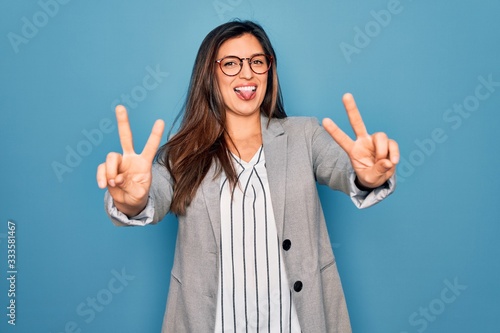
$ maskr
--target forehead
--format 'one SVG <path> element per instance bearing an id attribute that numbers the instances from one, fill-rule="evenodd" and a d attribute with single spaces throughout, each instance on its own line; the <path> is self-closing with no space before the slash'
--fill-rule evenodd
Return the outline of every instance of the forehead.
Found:
<path id="1" fill-rule="evenodd" d="M 229 55 L 233 55 L 241 57 L 246 57 L 254 54 L 261 53 L 265 53 L 262 46 L 256 37 L 251 34 L 246 33 L 240 36 L 229 39 L 223 43 L 220 47 L 218 51 L 217 57 L 219 58 L 224 57 Z"/>

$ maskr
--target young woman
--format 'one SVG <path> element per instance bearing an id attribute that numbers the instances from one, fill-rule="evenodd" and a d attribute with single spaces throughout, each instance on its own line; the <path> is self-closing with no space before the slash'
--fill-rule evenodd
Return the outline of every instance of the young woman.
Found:
<path id="1" fill-rule="evenodd" d="M 158 150 L 164 127 L 162 120 L 157 120 L 142 154 L 134 153 L 131 132 L 125 108 L 118 105 L 116 113 L 123 154 L 111 153 L 97 171 L 98 186 L 108 189 L 105 198 L 106 211 L 116 225 L 143 225 L 159 222 L 170 211 L 178 216 L 179 226 L 163 332 L 351 332 L 349 317 L 316 186 L 320 183 L 349 194 L 356 206 L 363 208 L 375 204 L 391 193 L 395 186 L 395 168 L 399 158 L 398 145 L 383 133 L 368 134 L 352 96 L 348 93 L 342 98 L 357 139 L 353 141 L 329 119 L 324 119 L 322 128 L 313 118 L 287 117 L 283 107 L 278 80 L 276 55 L 263 28 L 251 21 L 226 23 L 212 30 L 202 42 L 195 62 L 181 126 L 177 134 Z"/>

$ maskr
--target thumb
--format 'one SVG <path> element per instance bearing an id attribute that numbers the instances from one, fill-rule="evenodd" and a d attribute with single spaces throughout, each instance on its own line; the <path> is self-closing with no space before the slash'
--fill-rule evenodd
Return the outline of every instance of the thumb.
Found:
<path id="1" fill-rule="evenodd" d="M 124 185 L 125 179 L 124 174 L 122 173 L 120 174 L 119 174 L 115 177 L 114 182 L 115 182 L 115 186 L 122 187 L 123 183 Z"/>
<path id="2" fill-rule="evenodd" d="M 381 174 L 381 175 L 386 173 L 394 167 L 394 165 L 390 160 L 386 159 L 382 159 L 378 161 L 377 161 L 374 166 L 374 170 L 379 174 Z"/>

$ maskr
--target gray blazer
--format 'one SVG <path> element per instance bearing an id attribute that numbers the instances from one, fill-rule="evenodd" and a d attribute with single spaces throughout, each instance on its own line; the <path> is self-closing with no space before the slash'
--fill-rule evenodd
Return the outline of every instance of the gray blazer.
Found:
<path id="1" fill-rule="evenodd" d="M 370 192 L 360 191 L 354 184 L 355 175 L 347 155 L 333 140 L 314 118 L 292 117 L 281 119 L 271 119 L 268 127 L 268 118 L 262 117 L 262 134 L 269 184 L 279 240 L 292 245 L 287 251 L 283 250 L 283 257 L 302 332 L 352 332 L 344 296 L 321 205 L 315 183 L 324 184 L 333 189 L 342 191 L 349 195 L 357 207 L 362 208 L 375 204 L 390 194 L 395 189 L 395 177 L 391 178 L 385 185 Z M 171 274 L 170 287 L 162 332 L 214 332 L 218 288 L 220 223 L 219 180 L 214 178 L 215 167 L 212 167 L 199 188 L 185 216 L 180 216 L 174 262 Z M 155 164 L 153 168 L 153 181 L 147 207 L 137 216 L 130 219 L 116 209 L 108 193 L 105 197 L 106 210 L 116 225 L 143 225 L 159 222 L 168 213 L 172 195 L 172 179 L 165 168 Z"/>

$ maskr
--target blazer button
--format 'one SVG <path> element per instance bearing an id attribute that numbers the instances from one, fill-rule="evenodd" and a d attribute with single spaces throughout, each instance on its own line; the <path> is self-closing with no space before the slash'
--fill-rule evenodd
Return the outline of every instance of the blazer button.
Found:
<path id="1" fill-rule="evenodd" d="M 300 292 L 302 290 L 303 284 L 301 281 L 297 281 L 295 282 L 293 287 L 296 292 Z"/>
<path id="2" fill-rule="evenodd" d="M 291 248 L 291 241 L 288 239 L 286 239 L 284 240 L 282 245 L 284 250 L 287 251 Z"/>

